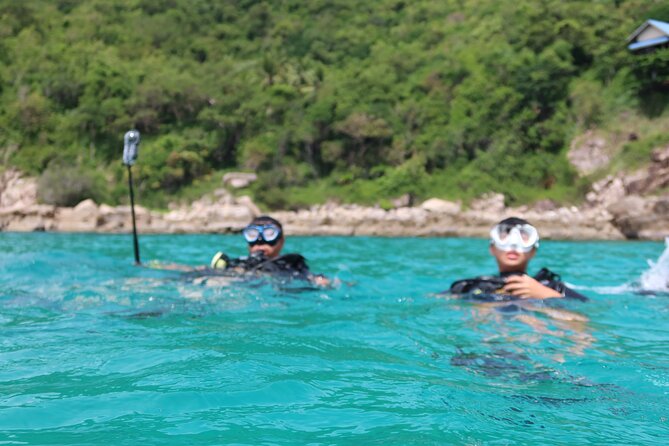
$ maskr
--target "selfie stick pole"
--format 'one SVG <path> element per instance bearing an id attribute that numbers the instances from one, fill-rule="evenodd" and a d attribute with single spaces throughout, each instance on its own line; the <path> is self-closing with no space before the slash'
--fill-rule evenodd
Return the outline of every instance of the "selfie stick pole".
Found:
<path id="1" fill-rule="evenodd" d="M 140 141 L 140 133 L 136 130 L 130 130 L 124 134 L 124 141 L 123 164 L 127 166 L 128 171 L 129 193 L 130 197 L 133 233 L 133 241 L 135 262 L 136 266 L 141 264 L 140 258 L 137 232 L 136 225 L 136 219 L 134 205 L 134 195 L 131 166 L 134 164 L 138 154 L 138 148 Z"/>

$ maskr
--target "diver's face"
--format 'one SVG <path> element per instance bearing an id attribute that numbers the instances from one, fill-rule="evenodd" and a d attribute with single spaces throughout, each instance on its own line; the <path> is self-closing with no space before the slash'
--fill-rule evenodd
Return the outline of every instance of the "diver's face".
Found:
<path id="1" fill-rule="evenodd" d="M 284 244 L 284 238 L 282 237 L 275 245 L 271 245 L 267 243 L 262 243 L 251 245 L 249 245 L 249 254 L 261 252 L 269 259 L 275 258 L 279 256 Z"/>
<path id="2" fill-rule="evenodd" d="M 504 251 L 497 248 L 492 244 L 490 247 L 490 252 L 496 260 L 500 272 L 526 272 L 529 261 L 533 258 L 536 252 L 536 248 L 534 248 L 528 252 L 521 252 L 512 250 L 510 251 Z"/>

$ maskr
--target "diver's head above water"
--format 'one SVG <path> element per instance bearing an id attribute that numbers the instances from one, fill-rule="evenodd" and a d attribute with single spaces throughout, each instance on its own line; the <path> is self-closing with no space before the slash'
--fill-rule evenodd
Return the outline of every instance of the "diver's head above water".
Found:
<path id="1" fill-rule="evenodd" d="M 500 273 L 517 272 L 526 272 L 528 264 L 534 256 L 539 245 L 539 236 L 535 227 L 525 220 L 517 217 L 510 217 L 499 222 L 490 230 L 490 252 L 496 259 Z"/>
<path id="2" fill-rule="evenodd" d="M 273 259 L 279 256 L 284 245 L 284 238 L 282 226 L 280 222 L 273 218 L 268 216 L 261 216 L 253 219 L 242 231 L 243 236 L 248 244 L 249 250 L 249 254 L 257 254 L 261 253 L 269 259 Z"/>
<path id="3" fill-rule="evenodd" d="M 560 276 L 543 267 L 534 277 L 527 275 L 528 265 L 536 253 L 539 243 L 539 236 L 537 230 L 528 221 L 515 217 L 502 220 L 490 230 L 490 252 L 497 261 L 500 276 L 480 276 L 475 278 L 458 280 L 452 284 L 449 292 L 455 296 L 471 295 L 475 296 L 489 294 L 504 297 L 500 300 L 495 297 L 493 301 L 502 301 L 508 296 L 525 299 L 543 299 L 568 297 L 587 301 L 586 297 L 569 288 L 561 281 Z"/>

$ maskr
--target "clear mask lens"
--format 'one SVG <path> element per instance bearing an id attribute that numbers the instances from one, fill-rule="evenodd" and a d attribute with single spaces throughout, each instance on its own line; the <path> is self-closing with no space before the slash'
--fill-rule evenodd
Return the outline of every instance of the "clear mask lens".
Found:
<path id="1" fill-rule="evenodd" d="M 280 234 L 280 231 L 277 227 L 273 226 L 264 226 L 262 231 L 263 239 L 268 242 L 274 241 L 279 238 Z"/>
<path id="2" fill-rule="evenodd" d="M 248 243 L 252 243 L 257 241 L 259 239 L 260 235 L 260 231 L 255 227 L 248 227 L 243 230 L 243 235 L 245 239 Z"/>
<path id="3" fill-rule="evenodd" d="M 256 244 L 261 240 L 269 244 L 273 244 L 278 241 L 281 235 L 281 231 L 276 225 L 264 225 L 260 226 L 254 225 L 248 225 L 242 232 L 243 235 L 247 243 L 252 244 Z"/>
<path id="4" fill-rule="evenodd" d="M 522 225 L 498 225 L 493 228 L 490 233 L 491 239 L 491 243 L 497 248 L 503 251 L 509 251 L 528 252 L 539 245 L 539 238 L 537 230 L 532 226 L 528 224 Z"/>

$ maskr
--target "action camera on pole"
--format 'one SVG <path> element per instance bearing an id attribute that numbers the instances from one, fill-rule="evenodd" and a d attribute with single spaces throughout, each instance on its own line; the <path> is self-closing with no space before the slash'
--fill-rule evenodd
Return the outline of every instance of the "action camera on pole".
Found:
<path id="1" fill-rule="evenodd" d="M 140 133 L 136 130 L 131 130 L 125 133 L 124 138 L 123 164 L 127 166 L 128 170 L 129 193 L 130 197 L 133 232 L 133 242 L 135 261 L 137 265 L 141 264 L 139 252 L 139 248 L 137 235 L 135 211 L 134 206 L 134 197 L 132 175 L 131 167 L 136 161 L 138 154 L 138 148 L 140 141 Z"/>
<path id="2" fill-rule="evenodd" d="M 138 148 L 140 141 L 140 133 L 136 130 L 131 130 L 126 132 L 124 136 L 124 145 L 123 160 L 123 164 L 127 166 L 132 166 L 135 162 L 137 158 L 138 154 Z"/>

